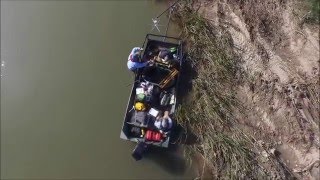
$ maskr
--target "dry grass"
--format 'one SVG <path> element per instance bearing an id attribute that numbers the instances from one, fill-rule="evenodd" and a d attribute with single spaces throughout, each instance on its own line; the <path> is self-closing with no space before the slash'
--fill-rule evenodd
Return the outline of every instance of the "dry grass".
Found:
<path id="1" fill-rule="evenodd" d="M 275 142 L 266 135 L 270 132 L 261 133 L 259 129 L 252 129 L 241 126 L 234 115 L 238 113 L 243 118 L 248 116 L 250 109 L 246 109 L 235 97 L 239 84 L 246 85 L 253 89 L 257 87 L 254 82 L 262 81 L 258 74 L 241 69 L 241 61 L 234 52 L 235 48 L 229 34 L 223 30 L 223 26 L 217 27 L 212 25 L 210 21 L 202 17 L 195 8 L 199 4 L 191 4 L 195 2 L 187 0 L 177 6 L 172 17 L 180 26 L 182 30 L 182 37 L 186 39 L 188 56 L 186 63 L 191 65 L 191 69 L 196 72 L 196 76 L 189 80 L 192 84 L 192 88 L 182 104 L 178 109 L 178 115 L 177 119 L 179 123 L 198 137 L 197 143 L 186 146 L 186 154 L 191 156 L 195 154 L 201 154 L 204 165 L 202 173 L 210 171 L 211 178 L 218 179 L 294 179 L 292 172 L 276 154 L 268 151 L 276 146 Z M 272 0 L 265 1 L 259 0 L 240 1 L 228 0 L 229 8 L 234 8 L 233 12 L 240 14 L 247 26 L 252 44 L 259 45 L 256 39 L 257 33 L 275 49 L 285 41 L 286 34 L 282 28 L 284 11 L 290 11 L 290 5 L 289 0 L 278 1 Z M 312 83 L 308 86 L 306 96 L 310 96 L 312 109 L 319 110 L 319 102 L 318 83 Z M 218 12 L 219 21 L 223 22 L 227 20 L 228 7 Z M 262 96 L 266 93 L 266 102 L 270 100 L 275 96 L 273 90 L 268 92 L 260 88 Z M 268 145 L 259 144 L 267 139 Z M 318 123 L 319 118 L 315 118 L 314 123 Z M 218 7 L 222 7 L 224 3 L 220 3 Z M 267 55 L 266 60 L 271 59 Z"/>
<path id="2" fill-rule="evenodd" d="M 253 145 L 250 139 L 239 130 L 235 126 L 237 122 L 232 112 L 234 108 L 242 108 L 235 98 L 233 87 L 236 82 L 236 75 L 238 68 L 237 62 L 231 50 L 231 42 L 223 32 L 216 32 L 210 23 L 196 13 L 187 2 L 186 6 L 181 4 L 175 12 L 174 19 L 179 23 L 183 29 L 183 35 L 188 41 L 188 61 L 197 72 L 197 77 L 192 80 L 191 102 L 187 102 L 178 108 L 178 122 L 185 127 L 190 127 L 192 132 L 198 136 L 200 143 L 187 147 L 189 154 L 197 153 L 201 153 L 204 158 L 206 166 L 212 170 L 211 175 L 216 178 L 228 179 L 249 178 L 259 178 L 267 176 L 264 170 L 260 167 L 255 159 L 255 154 L 251 149 Z"/>
<path id="3" fill-rule="evenodd" d="M 301 7 L 302 5 L 303 9 L 303 13 L 304 12 L 302 17 L 302 21 L 308 23 L 315 24 L 319 24 L 320 20 L 320 4 L 319 0 L 305 0 L 303 1 L 298 1 Z"/>

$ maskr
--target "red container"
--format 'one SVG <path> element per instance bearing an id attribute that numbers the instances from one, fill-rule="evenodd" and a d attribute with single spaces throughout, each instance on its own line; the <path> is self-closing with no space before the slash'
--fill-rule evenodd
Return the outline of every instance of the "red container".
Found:
<path id="1" fill-rule="evenodd" d="M 147 131 L 145 136 L 146 140 L 151 141 L 156 141 L 158 142 L 162 140 L 162 136 L 160 132 L 158 132 L 149 130 Z"/>
<path id="2" fill-rule="evenodd" d="M 159 132 L 154 132 L 153 135 L 153 141 L 161 141 L 162 137 L 161 133 Z"/>
<path id="3" fill-rule="evenodd" d="M 152 136 L 153 132 L 149 130 L 147 131 L 145 136 L 146 140 L 151 141 L 152 141 Z"/>

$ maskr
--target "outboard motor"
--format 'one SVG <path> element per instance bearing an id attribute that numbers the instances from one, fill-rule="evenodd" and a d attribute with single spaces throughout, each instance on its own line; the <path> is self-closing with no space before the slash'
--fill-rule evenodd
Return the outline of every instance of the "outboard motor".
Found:
<path id="1" fill-rule="evenodd" d="M 132 155 L 135 160 L 137 161 L 142 159 L 143 153 L 147 150 L 148 146 L 147 144 L 143 142 L 139 142 L 133 151 Z"/>

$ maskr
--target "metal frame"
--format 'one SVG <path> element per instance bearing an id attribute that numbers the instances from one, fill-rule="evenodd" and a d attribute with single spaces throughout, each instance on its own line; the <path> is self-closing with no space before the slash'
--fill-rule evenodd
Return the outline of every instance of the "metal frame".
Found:
<path id="1" fill-rule="evenodd" d="M 178 38 L 174 37 L 167 36 L 163 35 L 149 34 L 147 34 L 143 43 L 142 47 L 143 49 L 147 40 L 156 40 L 158 39 L 154 39 L 150 38 L 153 37 L 166 38 L 163 40 L 159 40 L 157 41 L 161 41 L 165 42 L 166 39 L 172 39 L 178 41 L 178 44 L 181 45 L 181 42 L 182 40 Z"/>

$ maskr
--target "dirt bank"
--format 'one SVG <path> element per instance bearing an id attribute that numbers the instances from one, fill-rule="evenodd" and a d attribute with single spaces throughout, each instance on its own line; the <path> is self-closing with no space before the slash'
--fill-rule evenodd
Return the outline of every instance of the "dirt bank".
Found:
<path id="1" fill-rule="evenodd" d="M 296 178 L 301 179 L 320 179 L 320 168 L 319 97 L 319 23 L 306 23 L 304 18 L 307 11 L 301 8 L 301 1 L 286 0 L 280 1 L 271 0 L 245 1 L 230 0 L 210 1 L 200 0 L 180 3 L 176 9 L 175 20 L 179 22 L 183 30 L 182 36 L 188 41 L 189 62 L 195 75 L 189 79 L 192 87 L 181 109 L 180 123 L 187 125 L 198 135 L 200 143 L 189 147 L 193 153 L 201 154 L 208 169 L 205 178 L 258 178 L 264 176 L 274 179 Z M 245 165 L 252 162 L 255 166 L 248 166 L 244 173 L 236 172 L 226 175 L 224 169 L 232 167 L 232 163 L 237 163 L 241 155 L 248 157 L 238 165 Z M 228 137 L 234 145 L 226 144 Z M 240 148 L 235 151 L 231 149 L 222 151 L 225 148 Z M 250 173 L 255 169 L 264 173 Z M 232 156 L 237 156 L 229 161 L 225 160 Z M 199 34 L 208 38 L 200 39 Z M 198 173 L 204 173 L 203 167 Z M 233 63 L 230 66 L 222 63 Z M 206 131 L 211 127 L 210 134 Z M 213 141 L 207 140 L 213 137 Z M 217 121 L 223 122 L 218 125 Z M 221 148 L 216 147 L 218 143 Z M 224 161 L 219 163 L 214 161 Z M 216 167 L 222 165 L 226 167 Z"/>

